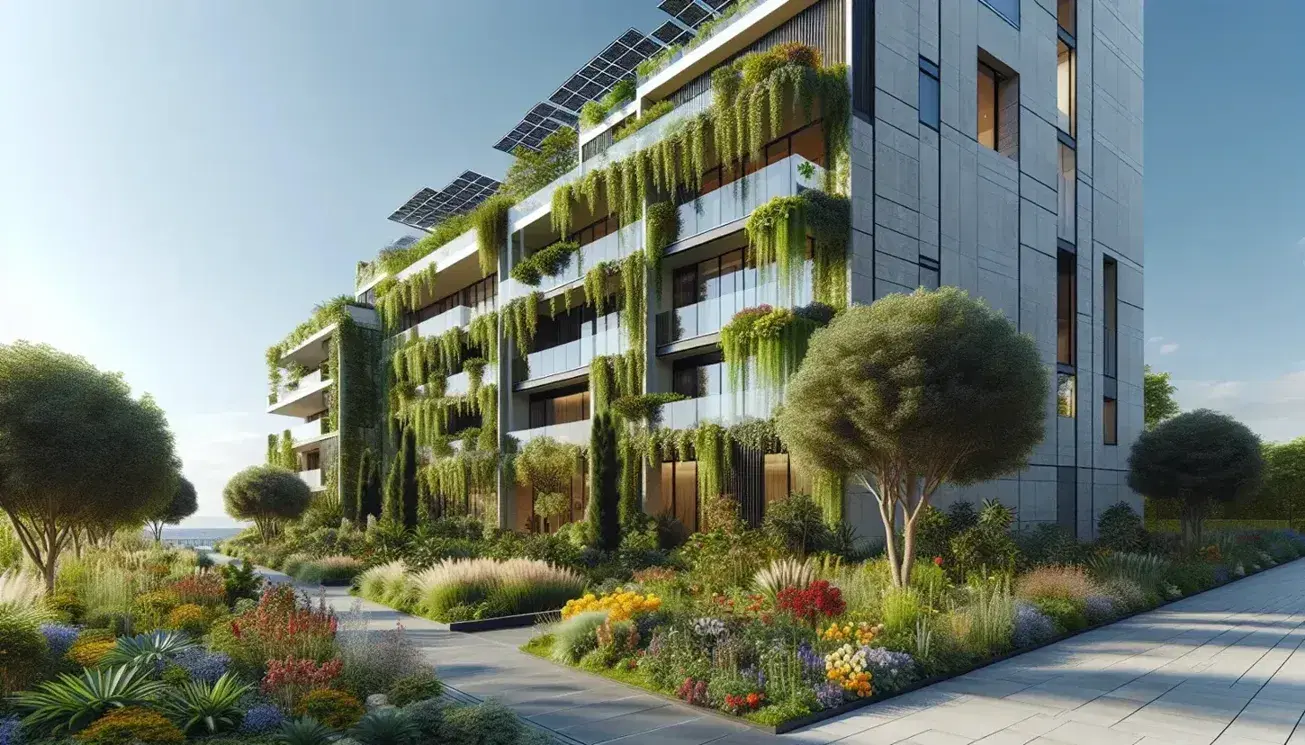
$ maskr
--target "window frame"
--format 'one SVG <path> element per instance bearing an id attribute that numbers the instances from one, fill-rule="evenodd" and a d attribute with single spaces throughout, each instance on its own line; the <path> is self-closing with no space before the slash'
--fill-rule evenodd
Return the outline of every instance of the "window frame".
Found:
<path id="1" fill-rule="evenodd" d="M 1001 125 L 1000 104 L 999 96 L 1002 77 L 995 68 L 979 59 L 976 63 L 976 140 L 982 146 L 999 153 Z M 985 69 L 987 73 L 986 77 L 991 80 L 992 106 L 992 125 L 991 129 L 992 141 L 990 145 L 983 141 L 979 124 L 982 118 L 978 93 L 978 86 L 983 85 Z"/>
<path id="2" fill-rule="evenodd" d="M 941 116 L 941 98 L 940 69 L 938 65 L 920 55 L 919 62 L 918 118 L 920 123 L 936 131 L 940 130 Z M 931 101 L 933 105 L 931 109 L 935 116 L 932 121 L 925 119 L 925 79 L 932 81 L 932 92 Z"/>

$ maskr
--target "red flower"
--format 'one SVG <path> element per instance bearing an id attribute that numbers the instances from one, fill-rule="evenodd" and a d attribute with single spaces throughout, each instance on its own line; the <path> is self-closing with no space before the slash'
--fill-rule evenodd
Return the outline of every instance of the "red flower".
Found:
<path id="1" fill-rule="evenodd" d="M 933 562 L 935 566 L 942 567 L 943 563 L 943 558 L 940 556 L 934 556 Z"/>
<path id="2" fill-rule="evenodd" d="M 813 624 L 822 616 L 831 617 L 841 615 L 846 609 L 846 602 L 842 599 L 840 590 L 824 580 L 817 580 L 804 589 L 789 587 L 781 590 L 777 597 L 779 610 L 787 612 L 798 620 Z"/>

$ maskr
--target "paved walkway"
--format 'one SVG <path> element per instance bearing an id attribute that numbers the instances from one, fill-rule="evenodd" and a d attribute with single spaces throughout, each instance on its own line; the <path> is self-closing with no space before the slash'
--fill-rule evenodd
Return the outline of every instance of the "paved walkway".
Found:
<path id="1" fill-rule="evenodd" d="M 785 736 L 774 736 L 583 673 L 539 660 L 516 649 L 534 633 L 530 628 L 473 634 L 449 632 L 445 626 L 364 602 L 373 630 L 401 620 L 448 685 L 470 698 L 497 698 L 561 741 L 589 745 L 614 741 L 624 745 L 668 743 L 731 745 L 763 743 L 870 745 L 1227 745 L 1305 745 L 1305 650 L 1305 561 L 1300 561 L 962 676 Z M 326 588 L 329 603 L 343 612 L 355 601 L 341 588 Z M 287 576 L 269 572 L 271 578 L 288 582 Z"/>

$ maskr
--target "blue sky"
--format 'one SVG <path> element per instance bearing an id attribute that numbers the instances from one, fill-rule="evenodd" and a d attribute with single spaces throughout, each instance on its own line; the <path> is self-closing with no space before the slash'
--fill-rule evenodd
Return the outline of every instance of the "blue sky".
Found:
<path id="1" fill-rule="evenodd" d="M 204 522 L 221 514 L 220 488 L 231 472 L 262 457 L 265 434 L 286 424 L 262 413 L 266 385 L 262 351 L 306 317 L 314 303 L 352 289 L 353 265 L 405 231 L 384 218 L 418 188 L 442 185 L 466 167 L 500 176 L 510 160 L 491 145 L 606 42 L 631 25 L 648 31 L 662 20 L 653 0 L 483 0 L 479 2 L 140 1 L 86 3 L 7 0 L 0 13 L 0 280 L 0 342 L 34 338 L 86 356 L 104 369 L 122 370 L 136 389 L 153 393 L 169 413 L 189 474 L 199 487 Z M 1146 20 L 1147 358 L 1179 379 L 1183 404 L 1223 407 L 1274 439 L 1305 433 L 1305 356 L 1298 331 L 1305 239 L 1305 151 L 1297 130 L 1305 114 L 1305 94 L 1294 80 L 1293 31 L 1305 23 L 1305 8 L 1293 3 L 1150 0 Z"/>

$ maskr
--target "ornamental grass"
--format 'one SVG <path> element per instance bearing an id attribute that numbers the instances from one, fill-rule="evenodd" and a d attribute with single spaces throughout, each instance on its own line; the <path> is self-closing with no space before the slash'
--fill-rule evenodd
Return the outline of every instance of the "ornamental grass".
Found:
<path id="1" fill-rule="evenodd" d="M 445 559 L 418 574 L 415 580 L 418 610 L 436 620 L 454 620 L 491 617 L 555 610 L 571 599 L 579 596 L 584 586 L 583 578 L 571 570 L 554 566 L 544 561 L 521 559 L 498 560 L 490 559 Z"/>

